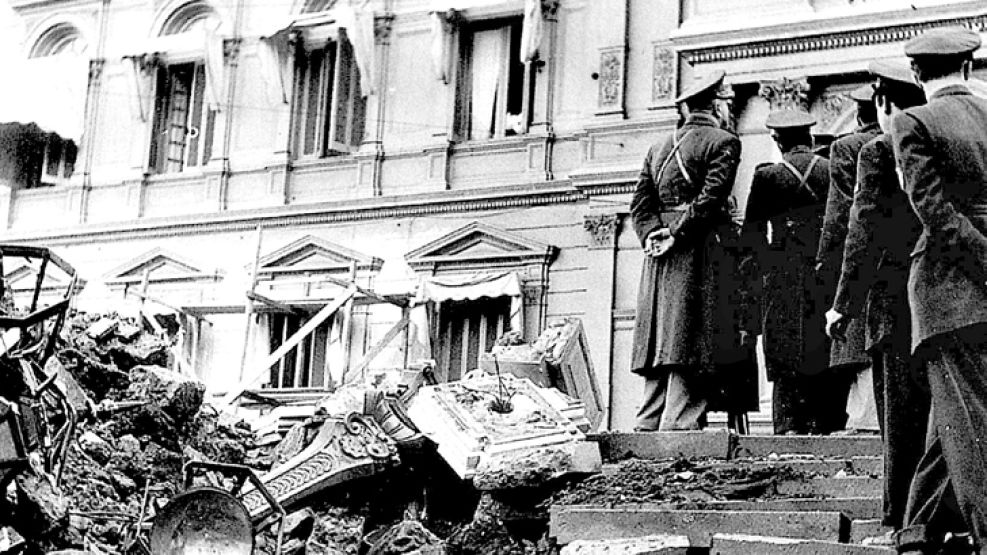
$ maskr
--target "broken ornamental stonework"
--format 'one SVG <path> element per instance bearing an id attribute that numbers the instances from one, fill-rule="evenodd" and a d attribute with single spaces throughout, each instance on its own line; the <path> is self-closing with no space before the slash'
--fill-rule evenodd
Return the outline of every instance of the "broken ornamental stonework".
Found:
<path id="1" fill-rule="evenodd" d="M 570 408 L 581 403 L 552 389 L 536 387 L 530 380 L 508 375 L 482 375 L 461 381 L 424 387 L 412 401 L 408 411 L 409 417 L 422 432 L 437 444 L 439 454 L 462 479 L 472 479 L 478 489 L 506 489 L 541 485 L 547 481 L 566 474 L 598 472 L 602 466 L 597 443 L 586 441 L 586 436 L 577 423 L 585 418 Z"/>

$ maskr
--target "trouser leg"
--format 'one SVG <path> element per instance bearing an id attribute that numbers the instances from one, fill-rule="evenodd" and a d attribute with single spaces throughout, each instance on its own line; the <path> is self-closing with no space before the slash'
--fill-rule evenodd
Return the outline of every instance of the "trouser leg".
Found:
<path id="1" fill-rule="evenodd" d="M 900 538 L 907 540 L 924 532 L 926 538 L 934 540 L 944 524 L 958 521 L 954 514 L 959 513 L 977 543 L 982 546 L 987 537 L 987 455 L 982 434 L 987 428 L 987 343 L 984 338 L 985 327 L 979 326 L 939 336 L 935 339 L 932 354 L 927 363 L 927 375 L 932 401 L 930 424 L 930 441 L 911 486 L 906 514 L 906 526 Z"/>
<path id="2" fill-rule="evenodd" d="M 871 355 L 872 362 L 873 392 L 876 406 L 878 423 L 882 437 L 884 437 L 886 432 L 885 411 L 886 411 L 885 388 L 885 381 L 886 367 L 885 356 L 879 349 Z"/>
<path id="3" fill-rule="evenodd" d="M 690 379 L 678 371 L 670 371 L 668 377 L 664 406 L 659 427 L 660 431 L 697 430 L 705 427 L 705 416 L 707 404 L 707 400 L 695 378 Z"/>
<path id="4" fill-rule="evenodd" d="M 662 413 L 665 407 L 666 395 L 668 383 L 668 373 L 662 373 L 660 377 L 652 378 L 645 378 L 642 402 L 637 414 L 636 420 L 635 431 L 657 431 L 660 425 Z"/>
<path id="5" fill-rule="evenodd" d="M 803 392 L 809 403 L 807 419 L 810 433 L 828 434 L 842 429 L 846 426 L 848 414 L 846 408 L 851 385 L 856 377 L 854 373 L 836 369 L 831 369 L 814 376 L 804 376 Z"/>
<path id="6" fill-rule="evenodd" d="M 798 384 L 801 376 L 779 376 L 773 381 L 772 406 L 774 430 L 775 434 L 798 433 L 804 433 L 808 431 L 805 426 L 804 417 L 806 400 L 801 389 Z"/>
<path id="7" fill-rule="evenodd" d="M 891 346 L 879 356 L 880 364 L 875 364 L 875 374 L 880 373 L 884 375 L 881 395 L 884 417 L 883 428 L 885 432 L 884 452 L 885 484 L 883 523 L 896 529 L 902 528 L 910 485 L 926 447 L 915 438 L 924 437 L 927 429 L 930 405 L 928 385 L 924 371 L 920 368 L 916 368 L 907 343 Z"/>

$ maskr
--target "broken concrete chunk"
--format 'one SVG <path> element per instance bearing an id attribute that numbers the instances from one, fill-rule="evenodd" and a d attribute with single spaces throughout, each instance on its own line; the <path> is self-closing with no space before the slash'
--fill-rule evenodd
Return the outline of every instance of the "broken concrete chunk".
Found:
<path id="1" fill-rule="evenodd" d="M 408 410 L 408 417 L 422 432 L 438 445 L 438 452 L 461 478 L 472 478 L 481 464 L 490 469 L 491 459 L 515 457 L 518 452 L 529 452 L 540 448 L 559 449 L 573 449 L 575 445 L 585 439 L 585 435 L 571 419 L 560 412 L 546 399 L 545 390 L 536 386 L 529 380 L 508 375 L 500 377 L 486 375 L 474 379 L 424 387 L 413 400 Z"/>
<path id="2" fill-rule="evenodd" d="M 128 390 L 129 396 L 136 399 L 145 399 L 149 406 L 157 406 L 163 410 L 179 425 L 189 422 L 197 413 L 202 404 L 205 388 L 203 383 L 191 377 L 157 366 L 137 366 L 131 372 L 132 382 Z"/>
<path id="3" fill-rule="evenodd" d="M 289 514 L 285 517 L 284 532 L 285 537 L 300 539 L 304 542 L 311 534 L 315 524 L 316 516 L 315 512 L 310 508 L 305 508 Z"/>
<path id="4" fill-rule="evenodd" d="M 113 447 L 107 442 L 91 431 L 86 431 L 83 435 L 78 438 L 79 445 L 85 453 L 94 459 L 98 464 L 106 464 L 112 456 L 114 451 Z"/>
<path id="5" fill-rule="evenodd" d="M 112 318 L 101 318 L 89 326 L 86 330 L 86 335 L 95 340 L 100 341 L 107 338 L 117 329 L 118 321 Z"/>
<path id="6" fill-rule="evenodd" d="M 436 535 L 423 526 L 419 521 L 405 520 L 393 526 L 378 539 L 369 550 L 368 555 L 396 555 L 420 552 L 423 548 L 440 546 L 442 542 Z"/>
<path id="7" fill-rule="evenodd" d="M 124 341 L 129 342 L 135 339 L 141 334 L 142 330 L 139 326 L 127 323 L 121 323 L 116 330 L 116 336 Z"/>
<path id="8" fill-rule="evenodd" d="M 509 452 L 497 457 L 484 458 L 478 466 L 472 479 L 474 487 L 480 490 L 495 490 L 542 486 L 552 480 L 568 474 L 577 473 L 595 473 L 601 471 L 602 463 L 597 443 L 592 442 L 573 442 L 554 447 L 525 451 L 517 451 Z"/>
<path id="9" fill-rule="evenodd" d="M 689 537 L 681 535 L 653 535 L 636 538 L 619 538 L 603 540 L 580 540 L 574 541 L 562 548 L 559 555 L 687 555 L 690 546 Z"/>

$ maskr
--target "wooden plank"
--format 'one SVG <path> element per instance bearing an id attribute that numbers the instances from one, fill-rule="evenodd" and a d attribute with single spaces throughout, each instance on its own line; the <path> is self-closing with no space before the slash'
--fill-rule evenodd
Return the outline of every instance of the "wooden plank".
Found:
<path id="1" fill-rule="evenodd" d="M 244 328 L 244 334 L 242 344 L 239 373 L 240 380 L 243 380 L 246 369 L 247 361 L 247 356 L 250 340 L 253 309 L 253 305 L 249 300 L 245 303 L 244 312 L 245 317 Z M 260 256 L 262 244 L 263 228 L 259 224 L 256 228 L 256 238 L 255 255 L 250 276 L 250 286 L 249 291 L 253 292 L 256 288 L 258 281 L 258 273 Z"/>
<path id="2" fill-rule="evenodd" d="M 303 314 L 306 312 L 284 303 L 269 298 L 253 291 L 247 291 L 246 294 L 247 298 L 252 301 L 256 301 L 276 309 L 281 312 L 289 314 Z"/>
<path id="3" fill-rule="evenodd" d="M 353 375 L 361 375 L 366 369 L 376 356 L 378 356 L 395 337 L 408 327 L 410 318 L 406 315 L 394 325 L 381 340 L 374 344 L 357 366 L 353 370 Z M 343 383 L 348 383 L 344 375 Z"/>
<path id="4" fill-rule="evenodd" d="M 251 368 L 247 376 L 222 398 L 218 404 L 218 408 L 224 408 L 230 405 L 241 395 L 243 391 L 251 386 L 269 370 L 270 366 L 279 360 L 299 344 L 321 324 L 333 315 L 351 299 L 356 293 L 356 286 L 350 286 L 342 296 L 319 311 L 279 347 Z"/>
<path id="5" fill-rule="evenodd" d="M 326 275 L 327 276 L 319 276 L 319 280 L 331 283 L 344 287 L 354 286 L 358 292 L 365 296 L 382 303 L 386 303 L 401 307 L 407 306 L 407 302 L 390 298 L 380 295 L 373 291 L 362 287 L 349 280 L 345 280 Z"/>
<path id="6" fill-rule="evenodd" d="M 786 454 L 803 454 L 814 455 L 818 457 L 835 457 L 880 456 L 884 454 L 881 439 L 878 435 L 864 436 L 750 436 L 738 436 L 737 440 L 738 444 L 733 458 L 748 457 L 764 457 L 774 453 L 779 455 Z"/>
<path id="7" fill-rule="evenodd" d="M 711 552 L 720 555 L 748 555 L 754 553 L 761 555 L 871 555 L 892 554 L 897 551 L 886 547 L 855 545 L 830 541 L 825 541 L 806 539 L 796 539 L 765 536 L 755 536 L 743 534 L 717 534 L 713 537 Z"/>

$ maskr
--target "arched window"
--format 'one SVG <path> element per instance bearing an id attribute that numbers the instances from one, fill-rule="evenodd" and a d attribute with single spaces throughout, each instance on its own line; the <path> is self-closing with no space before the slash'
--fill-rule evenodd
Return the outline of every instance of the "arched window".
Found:
<path id="1" fill-rule="evenodd" d="M 155 91 L 155 106 L 149 166 L 156 173 L 174 173 L 205 165 L 211 160 L 216 113 L 219 102 L 223 63 L 222 43 L 217 31 L 221 22 L 215 10 L 206 2 L 194 1 L 180 6 L 162 24 L 158 34 L 170 50 L 158 53 L 161 64 L 156 74 Z"/>
<path id="2" fill-rule="evenodd" d="M 56 185 L 66 182 L 74 172 L 78 151 L 78 146 L 73 138 L 61 136 L 54 132 L 44 132 L 42 139 L 44 146 L 36 181 L 27 183 L 28 187 L 35 186 Z M 60 23 L 51 27 L 40 36 L 29 53 L 29 58 L 34 59 L 61 57 L 79 59 L 84 57 L 88 49 L 88 43 L 76 27 L 69 23 Z M 72 83 L 71 91 L 65 93 L 69 96 L 77 96 L 72 105 L 79 110 L 83 109 L 85 92 L 84 84 Z M 60 71 L 59 61 L 53 59 L 48 63 L 37 63 L 38 69 L 45 68 L 49 71 L 56 72 Z"/>

